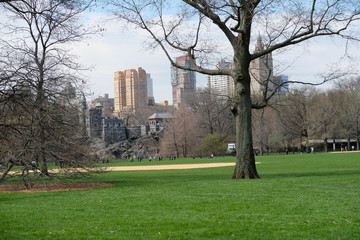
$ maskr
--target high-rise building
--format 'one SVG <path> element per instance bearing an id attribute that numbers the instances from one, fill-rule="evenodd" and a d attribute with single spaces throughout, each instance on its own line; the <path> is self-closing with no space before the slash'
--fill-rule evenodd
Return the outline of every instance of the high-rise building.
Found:
<path id="1" fill-rule="evenodd" d="M 257 94 L 264 92 L 266 89 L 269 93 L 269 91 L 273 91 L 275 88 L 273 81 L 273 62 L 272 55 L 273 54 L 269 53 L 265 55 L 251 61 L 249 71 L 250 71 L 251 83 L 251 89 L 252 93 Z M 260 35 L 257 39 L 257 41 L 254 52 L 259 52 L 264 50 L 264 45 L 261 38 Z"/>
<path id="2" fill-rule="evenodd" d="M 288 81 L 289 79 L 287 75 L 286 75 L 280 74 L 282 75 L 274 76 L 274 84 L 277 89 L 277 93 L 280 94 L 285 94 L 289 92 L 289 85 Z"/>
<path id="3" fill-rule="evenodd" d="M 208 78 L 208 86 L 212 93 L 213 93 L 219 96 L 229 96 L 233 95 L 234 89 L 234 81 L 232 77 L 231 76 L 223 75 L 209 75 Z M 223 61 L 219 62 L 216 67 L 218 69 L 231 69 L 232 66 L 231 62 L 229 62 L 223 60 Z"/>
<path id="4" fill-rule="evenodd" d="M 146 71 L 140 67 L 138 68 L 115 72 L 114 75 L 114 111 L 115 115 L 122 117 L 129 113 L 134 113 L 143 107 L 147 106 L 148 101 L 147 90 L 147 80 Z"/>
<path id="5" fill-rule="evenodd" d="M 196 87 L 196 77 L 195 72 L 178 68 L 172 66 L 171 71 L 172 97 L 173 95 L 173 104 L 175 108 L 182 104 L 188 104 L 191 98 L 195 91 Z M 191 62 L 189 56 L 182 56 L 176 58 L 175 62 L 181 66 L 187 67 L 191 67 Z"/>
<path id="6" fill-rule="evenodd" d="M 146 75 L 147 79 L 147 93 L 148 97 L 154 97 L 153 92 L 153 79 L 152 79 L 150 74 L 147 73 Z"/>
<path id="7" fill-rule="evenodd" d="M 150 75 L 151 74 L 146 74 L 147 80 L 147 89 L 148 103 L 146 103 L 150 106 L 154 106 L 155 105 L 155 101 L 153 93 L 153 80 Z"/>

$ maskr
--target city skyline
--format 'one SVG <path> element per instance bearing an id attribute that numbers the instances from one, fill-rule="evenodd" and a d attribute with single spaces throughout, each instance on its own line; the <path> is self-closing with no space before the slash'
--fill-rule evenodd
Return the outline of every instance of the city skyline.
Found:
<path id="1" fill-rule="evenodd" d="M 119 22 L 111 22 L 106 24 L 108 28 L 99 36 L 95 36 L 84 42 L 77 44 L 73 51 L 79 56 L 79 61 L 88 66 L 93 66 L 91 72 L 85 73 L 89 92 L 93 93 L 92 98 L 107 93 L 113 98 L 113 73 L 121 69 L 129 69 L 141 66 L 150 74 L 153 80 L 153 91 L 156 102 L 167 100 L 172 104 L 172 93 L 170 63 L 161 49 L 149 50 L 147 47 L 150 40 L 148 35 L 144 32 L 140 30 L 130 29 L 124 29 Z M 277 75 L 283 74 L 288 75 L 290 80 L 299 81 L 310 81 L 312 82 L 321 80 L 317 74 L 329 72 L 335 66 L 343 65 L 345 63 L 356 65 L 358 60 L 354 56 L 360 56 L 360 49 L 352 43 L 348 43 L 344 40 L 337 40 L 325 38 L 311 40 L 309 43 L 291 47 L 288 51 L 280 53 L 273 53 L 274 67 L 283 66 L 278 70 L 273 73 Z M 196 73 L 197 83 L 197 87 L 207 87 L 207 76 Z M 100 18 L 105 17 L 98 14 L 95 14 L 89 17 L 92 23 L 97 22 Z M 255 50 L 256 36 L 253 36 L 251 51 Z M 116 53 L 121 53 L 126 58 L 116 58 Z M 344 57 L 345 53 L 351 54 L 352 59 Z M 351 73 L 355 73 L 359 70 L 350 69 Z"/>

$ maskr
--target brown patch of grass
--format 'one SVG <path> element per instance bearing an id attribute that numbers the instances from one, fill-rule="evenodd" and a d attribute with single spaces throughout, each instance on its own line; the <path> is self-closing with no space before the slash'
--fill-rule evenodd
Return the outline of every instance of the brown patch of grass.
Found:
<path id="1" fill-rule="evenodd" d="M 38 184 L 33 184 L 30 188 L 26 188 L 26 186 L 22 184 L 20 185 L 0 185 L 0 192 L 4 193 L 15 192 L 25 192 L 29 193 L 38 192 L 62 191 L 79 190 L 95 188 L 100 188 L 113 186 L 110 184 L 98 182 L 80 182 L 78 183 L 60 183 Z"/>

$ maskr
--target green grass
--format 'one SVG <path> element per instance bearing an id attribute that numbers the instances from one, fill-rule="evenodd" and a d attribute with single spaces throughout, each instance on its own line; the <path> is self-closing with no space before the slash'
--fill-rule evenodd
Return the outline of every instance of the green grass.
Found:
<path id="1" fill-rule="evenodd" d="M 360 153 L 343 153 L 345 154 L 283 155 L 263 156 L 257 157 L 259 172 L 262 178 L 257 180 L 230 180 L 233 167 L 211 168 L 207 169 L 113 172 L 96 175 L 91 181 L 99 181 L 114 184 L 111 188 L 41 193 L 0 193 L 0 239 L 7 239 L 226 239 L 360 239 Z M 192 160 L 181 159 L 172 162 L 183 163 Z M 222 161 L 233 161 L 235 158 L 226 158 Z M 217 163 L 221 158 L 215 158 L 210 160 Z"/>

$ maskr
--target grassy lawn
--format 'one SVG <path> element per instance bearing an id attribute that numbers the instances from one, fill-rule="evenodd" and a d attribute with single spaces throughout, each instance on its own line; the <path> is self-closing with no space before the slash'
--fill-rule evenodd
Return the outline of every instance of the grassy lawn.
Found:
<path id="1" fill-rule="evenodd" d="M 95 175 L 93 179 L 85 181 L 95 181 L 111 183 L 112 187 L 86 190 L 39 193 L 0 193 L 0 239 L 7 239 L 227 239 L 360 239 L 360 153 L 342 153 L 344 154 L 284 155 L 261 156 L 257 158 L 259 172 L 262 178 L 258 180 L 230 180 L 233 167 L 226 167 L 203 169 L 177 170 L 111 172 Z M 234 157 L 209 159 L 181 159 L 174 161 L 163 161 L 159 163 L 185 163 L 203 161 L 209 162 L 234 161 Z M 153 163 L 134 163 L 133 164 L 155 164 Z M 123 164 L 118 162 L 112 164 Z"/>

